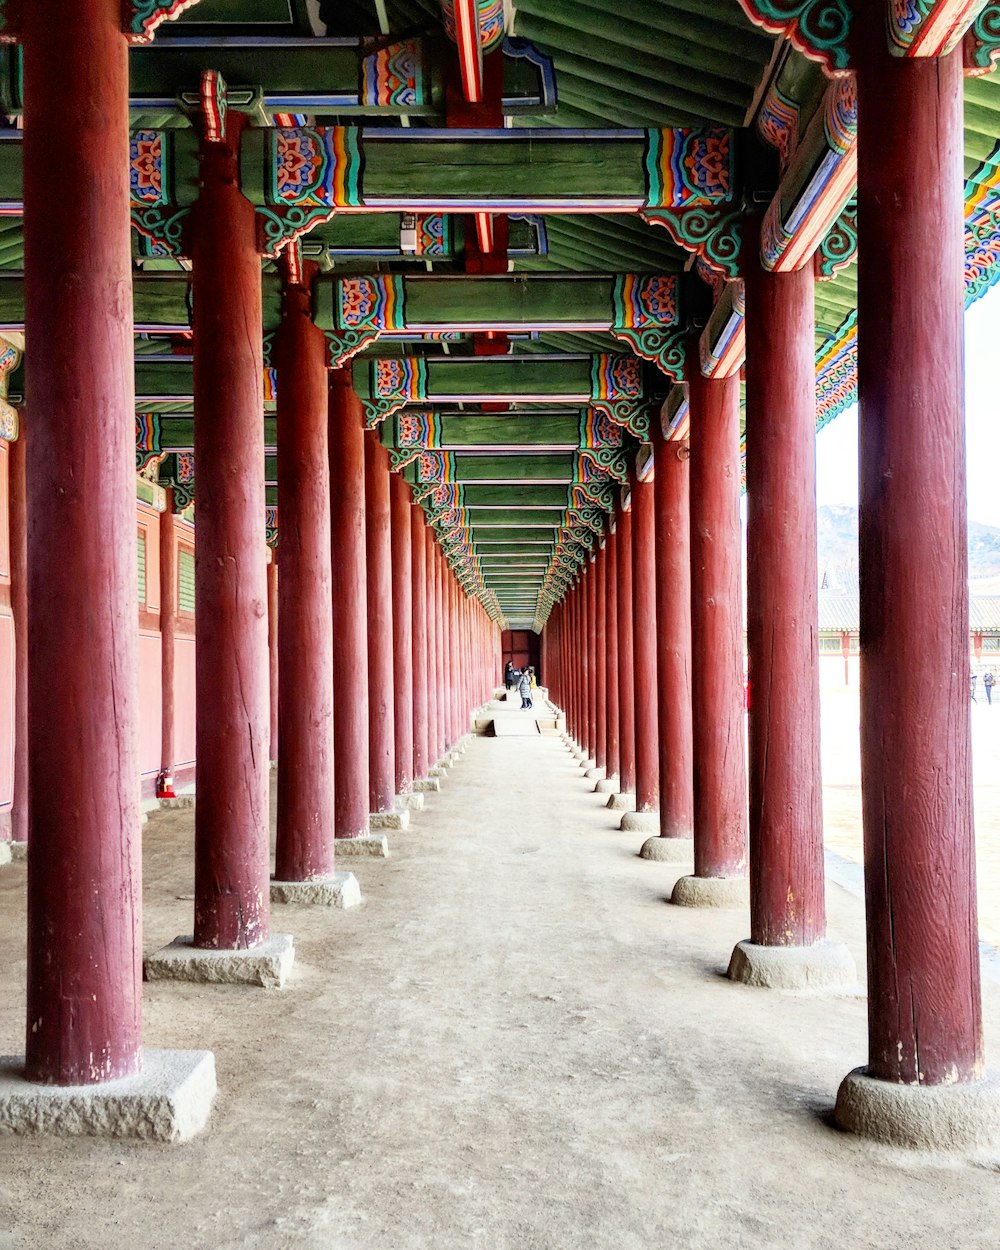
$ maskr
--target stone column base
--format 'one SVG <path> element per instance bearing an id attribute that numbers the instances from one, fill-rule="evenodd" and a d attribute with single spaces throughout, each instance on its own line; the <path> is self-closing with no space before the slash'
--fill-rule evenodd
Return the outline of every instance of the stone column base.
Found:
<path id="1" fill-rule="evenodd" d="M 375 834 L 369 834 L 356 837 L 344 838 L 335 838 L 335 858 L 346 857 L 366 857 L 385 858 L 389 856 L 389 848 L 388 839 L 385 835 Z"/>
<path id="2" fill-rule="evenodd" d="M 749 883 L 747 877 L 716 878 L 690 875 L 681 877 L 675 884 L 670 900 L 674 905 L 704 908 L 736 908 L 749 906 Z"/>
<path id="3" fill-rule="evenodd" d="M 900 1084 L 871 1077 L 864 1068 L 858 1068 L 847 1075 L 841 1083 L 836 1100 L 835 1119 L 840 1127 L 861 1136 L 890 1145 L 925 1150 L 969 1152 L 1000 1147 L 1000 1075 L 990 1071 L 979 1080 L 932 1086 Z"/>
<path id="4" fill-rule="evenodd" d="M 638 855 L 643 859 L 658 862 L 667 862 L 674 863 L 690 861 L 693 857 L 693 842 L 692 838 L 666 837 L 657 835 L 649 838 L 644 842 Z"/>
<path id="5" fill-rule="evenodd" d="M 596 793 L 612 795 L 617 794 L 620 790 L 620 781 L 618 777 L 612 776 L 597 781 L 595 788 Z"/>
<path id="6" fill-rule="evenodd" d="M 213 1052 L 144 1049 L 141 1073 L 85 1086 L 39 1085 L 25 1080 L 23 1057 L 0 1057 L 0 1130 L 14 1133 L 139 1139 L 163 1142 L 185 1141 L 200 1132 L 208 1121 L 217 1087 Z"/>
<path id="7" fill-rule="evenodd" d="M 593 757 L 585 756 L 582 758 L 578 757 L 576 758 L 580 759 L 580 770 L 585 774 L 596 766 L 596 762 Z"/>
<path id="8" fill-rule="evenodd" d="M 193 793 L 188 795 L 180 795 L 173 798 L 162 798 L 158 800 L 159 806 L 161 810 L 185 810 L 195 808 L 196 797 Z"/>
<path id="9" fill-rule="evenodd" d="M 415 793 L 420 795 L 431 792 L 439 792 L 441 788 L 440 782 L 440 778 L 428 776 L 427 778 L 415 779 L 413 784 Z"/>
<path id="10" fill-rule="evenodd" d="M 606 805 L 608 809 L 626 812 L 634 812 L 636 804 L 636 795 L 632 792 L 624 792 L 620 791 L 610 794 Z"/>
<path id="11" fill-rule="evenodd" d="M 421 792 L 411 792 L 404 794 L 397 794 L 395 797 L 395 805 L 397 810 L 410 812 L 423 810 L 425 805 L 424 794 Z"/>
<path id="12" fill-rule="evenodd" d="M 266 988 L 281 988 L 294 961 L 294 942 L 291 934 L 273 933 L 267 940 L 249 949 L 209 949 L 194 947 L 192 936 L 182 936 L 143 961 L 146 981 L 187 981 L 199 983 L 255 985 Z"/>
<path id="13" fill-rule="evenodd" d="M 279 881 L 272 879 L 270 886 L 270 901 L 274 903 L 311 905 L 344 908 L 358 906 L 362 901 L 359 883 L 352 872 L 335 872 L 328 876 L 305 881 Z"/>
<path id="14" fill-rule="evenodd" d="M 447 768 L 442 765 L 437 765 L 428 769 L 428 777 L 434 779 L 442 780 L 448 777 L 448 773 Z"/>
<path id="15" fill-rule="evenodd" d="M 606 776 L 606 769 L 602 766 L 600 767 L 593 765 L 584 772 L 584 777 L 588 780 L 596 782 L 605 780 Z"/>
<path id="16" fill-rule="evenodd" d="M 854 961 L 845 944 L 838 940 L 826 939 L 809 946 L 768 946 L 755 944 L 748 940 L 739 942 L 733 950 L 727 975 L 731 980 L 755 987 L 803 991 L 822 991 L 840 989 L 856 984 L 857 976 Z"/>
<path id="17" fill-rule="evenodd" d="M 371 813 L 369 817 L 370 828 L 375 831 L 382 830 L 405 830 L 409 828 L 409 810 L 395 810 L 390 812 L 381 812 Z"/>
<path id="18" fill-rule="evenodd" d="M 28 857 L 28 842 L 26 841 L 13 841 L 9 844 L 12 860 L 17 861 L 25 861 Z"/>
<path id="19" fill-rule="evenodd" d="M 647 811 L 643 812 L 633 810 L 624 812 L 619 827 L 623 832 L 638 832 L 650 834 L 658 834 L 660 826 L 660 820 L 659 813 L 655 811 L 651 812 Z"/>

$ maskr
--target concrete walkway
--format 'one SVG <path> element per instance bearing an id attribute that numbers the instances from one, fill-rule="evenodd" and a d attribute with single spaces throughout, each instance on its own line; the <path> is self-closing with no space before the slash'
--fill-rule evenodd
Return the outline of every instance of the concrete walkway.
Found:
<path id="1" fill-rule="evenodd" d="M 275 908 L 275 928 L 295 932 L 299 961 L 284 992 L 160 983 L 146 987 L 146 1040 L 150 1046 L 213 1047 L 221 1091 L 208 1133 L 185 1146 L 140 1146 L 99 1141 L 0 1140 L 0 1250 L 25 1248 L 339 1250 L 670 1250 L 814 1250 L 975 1250 L 995 1247 L 1000 1178 L 990 1163 L 909 1156 L 841 1135 L 826 1120 L 840 1076 L 865 1058 L 865 1001 L 858 995 L 820 1001 L 734 986 L 721 977 L 733 942 L 748 935 L 745 916 L 676 910 L 665 903 L 677 871 L 637 859 L 638 843 L 588 789 L 557 737 L 478 739 L 407 833 L 393 833 L 390 860 L 354 863 L 367 903 L 347 913 Z M 146 831 L 146 950 L 154 949 L 190 926 L 192 812 L 153 815 Z M 0 927 L 6 959 L 0 970 L 0 1051 L 22 1050 L 24 864 L 0 872 Z M 863 967 L 861 903 L 831 886 L 831 922 Z M 986 987 L 989 1038 L 1000 1041 L 1000 990 Z"/>

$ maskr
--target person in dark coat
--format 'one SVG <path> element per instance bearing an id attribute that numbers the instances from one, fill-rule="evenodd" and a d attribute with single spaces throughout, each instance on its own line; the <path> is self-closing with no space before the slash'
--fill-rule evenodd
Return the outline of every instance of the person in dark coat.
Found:
<path id="1" fill-rule="evenodd" d="M 506 689 L 510 690 L 515 684 L 515 670 L 512 661 L 508 660 L 505 665 L 504 672 L 504 684 Z"/>

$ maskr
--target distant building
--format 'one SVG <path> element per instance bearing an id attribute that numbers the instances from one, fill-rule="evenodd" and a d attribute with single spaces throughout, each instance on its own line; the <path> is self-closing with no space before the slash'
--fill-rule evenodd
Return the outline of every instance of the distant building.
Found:
<path id="1" fill-rule="evenodd" d="M 831 585 L 825 574 L 818 595 L 818 646 L 821 686 L 856 686 L 858 682 L 860 650 L 859 594 L 857 590 L 842 590 Z M 988 667 L 1000 670 L 1000 596 L 974 596 L 970 596 L 970 668 L 983 673 Z"/>

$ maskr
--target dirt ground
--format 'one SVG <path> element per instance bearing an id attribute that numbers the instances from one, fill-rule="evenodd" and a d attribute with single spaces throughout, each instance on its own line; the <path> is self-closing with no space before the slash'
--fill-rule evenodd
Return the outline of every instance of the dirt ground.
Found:
<path id="1" fill-rule="evenodd" d="M 145 987 L 146 1044 L 215 1050 L 221 1092 L 208 1131 L 185 1146 L 150 1146 L 90 1140 L 0 1139 L 0 1250 L 178 1250 L 182 1247 L 329 1250 L 670 1250 L 863 1250 L 994 1250 L 1000 1209 L 1000 1163 L 914 1156 L 859 1141 L 830 1127 L 829 1114 L 840 1077 L 865 1060 L 865 1004 L 861 992 L 820 1000 L 734 986 L 722 977 L 733 944 L 748 934 L 744 915 L 689 912 L 666 904 L 677 870 L 637 859 L 638 844 L 588 790 L 558 738 L 478 739 L 408 832 L 393 834 L 391 859 L 355 862 L 366 903 L 350 912 L 276 908 L 273 927 L 295 933 L 298 963 L 283 992 L 159 983 Z M 190 811 L 153 816 L 145 833 L 145 949 L 190 930 L 193 820 Z M 0 872 L 0 931 L 7 960 L 0 968 L 0 1053 L 22 1050 L 24 864 Z M 863 970 L 862 902 L 849 891 L 829 886 L 831 929 L 847 940 Z M 1000 1064 L 1000 987 L 987 982 L 984 1003 L 993 1064 Z"/>

